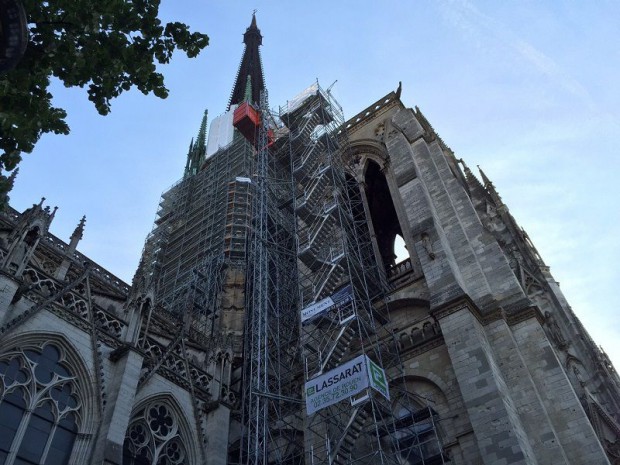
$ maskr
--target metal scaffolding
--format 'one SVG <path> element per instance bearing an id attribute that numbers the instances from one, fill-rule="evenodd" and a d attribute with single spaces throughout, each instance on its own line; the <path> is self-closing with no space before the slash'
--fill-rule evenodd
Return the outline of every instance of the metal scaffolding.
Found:
<path id="1" fill-rule="evenodd" d="M 155 228 L 147 240 L 140 271 L 155 287 L 159 309 L 189 326 L 193 339 L 206 343 L 232 329 L 243 336 L 243 354 L 235 350 L 236 361 L 242 361 L 242 375 L 234 362 L 224 383 L 235 387 L 241 395 L 240 431 L 231 435 L 229 464 L 436 464 L 444 461 L 437 432 L 435 410 L 408 389 L 396 339 L 389 329 L 385 278 L 377 266 L 365 213 L 363 194 L 354 176 L 354 162 L 348 158 L 348 143 L 342 110 L 336 101 L 316 83 L 276 113 L 268 111 L 266 91 L 257 110 L 261 118 L 254 134 L 236 133 L 233 142 L 207 159 L 201 170 L 184 178 L 163 195 Z M 361 383 L 317 396 L 317 383 L 345 371 L 364 371 Z M 234 323 L 243 314 L 243 325 Z"/>
<path id="2" fill-rule="evenodd" d="M 297 304 L 297 261 L 294 236 L 294 220 L 290 201 L 294 193 L 290 175 L 290 158 L 285 150 L 277 154 L 270 151 L 268 133 L 275 125 L 267 106 L 267 94 L 264 90 L 261 94 L 260 115 L 257 142 L 256 169 L 252 179 L 252 224 L 248 255 L 248 274 L 246 289 L 245 361 L 244 372 L 243 419 L 243 433 L 240 462 L 247 464 L 301 464 L 303 459 L 303 447 L 301 427 L 298 350 L 299 332 Z"/>
<path id="3" fill-rule="evenodd" d="M 442 453 L 422 453 L 421 443 L 439 445 L 436 426 L 422 428 L 416 419 L 426 407 L 417 408 L 413 404 L 415 395 L 406 391 L 398 347 L 393 344 L 394 338 L 383 324 L 388 321 L 387 307 L 382 300 L 387 288 L 384 277 L 378 271 L 368 230 L 361 193 L 348 158 L 348 143 L 342 110 L 330 94 L 316 83 L 281 110 L 280 117 L 290 131 L 288 139 L 292 160 L 292 177 L 296 192 L 293 202 L 296 219 L 301 322 L 300 329 L 305 382 L 306 415 L 304 422 L 305 462 L 311 464 L 363 464 L 443 463 Z M 406 392 L 398 394 L 399 412 L 394 411 L 394 399 L 389 400 L 388 375 L 392 386 L 400 385 Z M 352 366 L 368 371 L 368 382 L 362 376 L 355 382 L 339 382 L 355 370 Z"/>
<path id="4" fill-rule="evenodd" d="M 237 137 L 231 144 L 207 159 L 201 170 L 179 181 L 163 194 L 153 230 L 147 239 L 143 256 L 145 271 L 153 281 L 159 305 L 168 313 L 180 315 L 190 312 L 192 329 L 207 336 L 212 335 L 219 330 L 218 320 L 221 309 L 221 291 L 233 269 L 245 274 L 246 261 L 246 245 L 250 214 L 250 190 L 248 181 L 253 169 L 254 159 L 254 148 L 242 137 Z"/>

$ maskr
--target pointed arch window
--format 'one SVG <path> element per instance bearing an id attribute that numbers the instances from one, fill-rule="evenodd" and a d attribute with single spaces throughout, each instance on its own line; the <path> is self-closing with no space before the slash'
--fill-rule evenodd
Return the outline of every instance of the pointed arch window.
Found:
<path id="1" fill-rule="evenodd" d="M 123 465 L 188 465 L 187 448 L 181 438 L 178 417 L 166 403 L 159 401 L 153 401 L 137 412 L 134 416 L 128 428 L 123 447 Z"/>
<path id="2" fill-rule="evenodd" d="M 409 258 L 409 254 L 404 247 L 403 235 L 402 230 L 392 198 L 386 178 L 380 167 L 376 162 L 369 159 L 364 178 L 366 198 L 378 249 L 384 268 L 389 275 L 391 270 L 395 267 L 399 258 L 405 259 Z M 400 246 L 399 250 L 394 248 Z"/>
<path id="3" fill-rule="evenodd" d="M 33 464 L 56 465 L 67 465 L 69 460 L 77 434 L 81 402 L 75 378 L 65 364 L 62 350 L 53 344 L 47 344 L 40 349 L 14 350 L 0 355 L 0 463 L 7 465 L 28 465 Z"/>

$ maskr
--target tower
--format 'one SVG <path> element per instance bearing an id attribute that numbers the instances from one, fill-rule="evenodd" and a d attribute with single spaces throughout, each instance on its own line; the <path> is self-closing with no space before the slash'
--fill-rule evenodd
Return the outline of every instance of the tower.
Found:
<path id="1" fill-rule="evenodd" d="M 585 464 L 618 463 L 620 439 L 620 379 L 604 353 L 595 345 L 566 302 L 548 268 L 484 171 L 477 176 L 442 140 L 418 108 L 408 109 L 400 99 L 400 86 L 346 121 L 332 93 L 315 83 L 277 109 L 270 109 L 259 52 L 262 37 L 254 15 L 244 35 L 244 50 L 226 112 L 209 122 L 205 111 L 180 180 L 162 195 L 155 225 L 147 240 L 131 287 L 77 251 L 85 227 L 83 218 L 67 244 L 47 231 L 55 214 L 42 203 L 20 214 L 11 210 L 0 216 L 0 290 L 0 459 L 3 463 L 186 464 L 230 465 L 237 464 Z M 409 257 L 397 260 L 396 239 L 403 242 Z"/>

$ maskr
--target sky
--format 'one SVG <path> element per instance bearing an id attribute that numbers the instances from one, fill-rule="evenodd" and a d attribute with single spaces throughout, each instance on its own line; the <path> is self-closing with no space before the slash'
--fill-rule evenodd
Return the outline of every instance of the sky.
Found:
<path id="1" fill-rule="evenodd" d="M 152 227 L 161 193 L 181 177 L 190 140 L 196 135 L 205 108 L 211 119 L 225 111 L 243 49 L 242 36 L 255 8 L 263 38 L 262 57 L 271 106 L 282 104 L 318 79 L 324 88 L 333 84 L 333 92 L 349 118 L 403 83 L 401 100 L 409 107 L 418 105 L 440 136 L 473 169 L 478 164 L 493 182 L 513 216 L 528 233 L 578 317 L 620 369 L 620 319 L 614 303 L 620 301 L 620 226 L 618 173 L 620 169 L 620 4 L 617 0 L 577 1 L 490 0 L 322 1 L 161 0 L 160 17 L 165 21 L 181 21 L 210 36 L 210 44 L 197 58 L 189 60 L 179 51 L 168 65 L 160 67 L 171 95 L 164 100 L 132 90 L 113 101 L 111 114 L 102 118 L 87 99 L 85 90 L 53 84 L 54 103 L 67 110 L 70 136 L 44 135 L 32 154 L 25 154 L 11 199 L 12 207 L 22 211 L 46 196 L 46 204 L 60 207 L 49 230 L 66 242 L 83 214 L 87 216 L 85 235 L 77 249 L 122 279 L 130 283 L 146 236 Z"/>

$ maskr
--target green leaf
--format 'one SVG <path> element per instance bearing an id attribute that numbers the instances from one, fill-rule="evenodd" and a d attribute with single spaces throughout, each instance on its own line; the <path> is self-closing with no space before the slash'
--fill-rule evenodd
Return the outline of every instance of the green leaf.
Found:
<path id="1" fill-rule="evenodd" d="M 162 24 L 158 17 L 160 0 L 50 0 L 43 2 L 36 0 L 22 0 L 28 16 L 30 39 L 26 53 L 15 69 L 0 76 L 0 169 L 11 170 L 21 161 L 21 153 L 30 153 L 43 133 L 68 134 L 69 128 L 65 121 L 66 111 L 52 106 L 52 96 L 49 90 L 50 76 L 56 76 L 67 87 L 88 87 L 88 98 L 101 115 L 110 113 L 112 99 L 134 87 L 146 94 L 152 93 L 159 98 L 166 98 L 168 94 L 163 75 L 156 71 L 156 63 L 168 63 L 178 48 L 189 57 L 196 57 L 209 43 L 208 35 L 195 32 L 191 34 L 187 25 L 177 22 Z M 4 188 L 0 177 L 0 198 Z"/>

